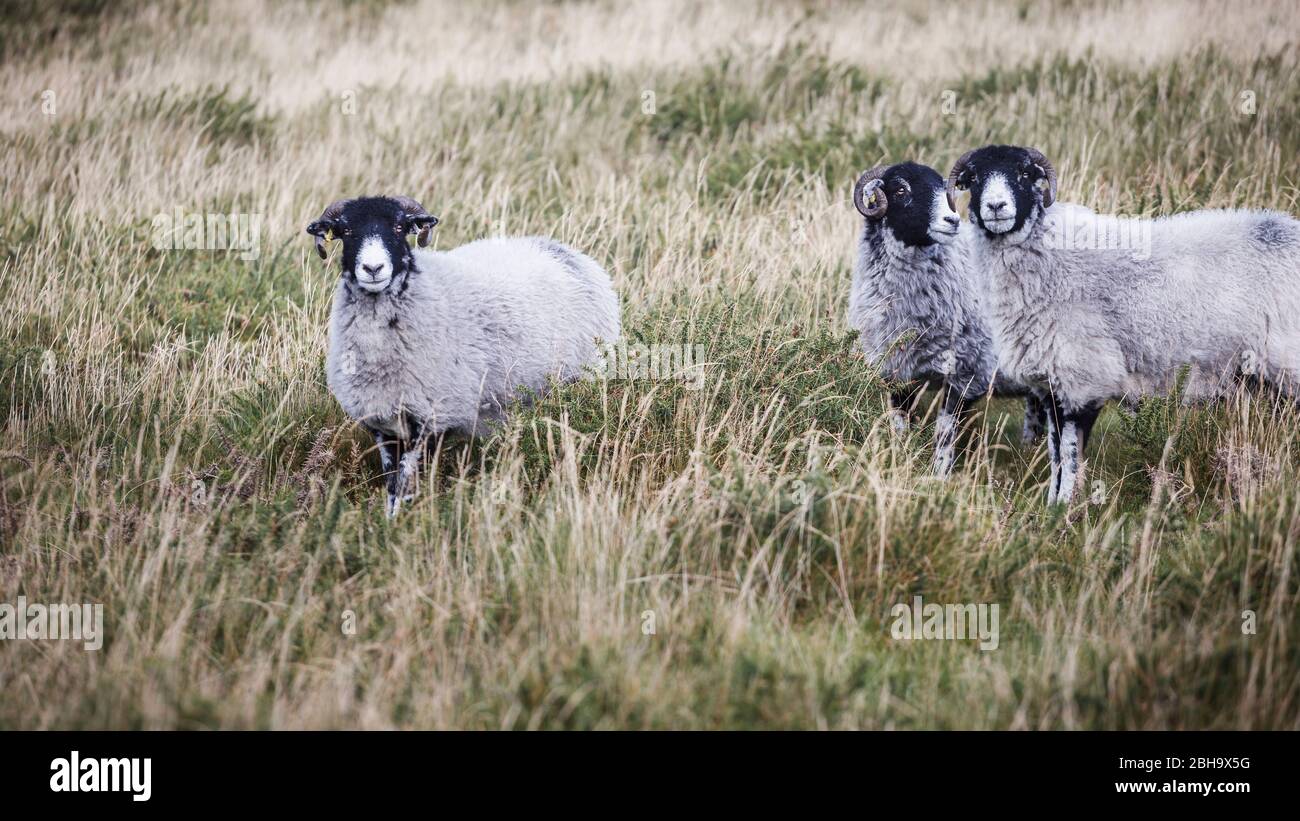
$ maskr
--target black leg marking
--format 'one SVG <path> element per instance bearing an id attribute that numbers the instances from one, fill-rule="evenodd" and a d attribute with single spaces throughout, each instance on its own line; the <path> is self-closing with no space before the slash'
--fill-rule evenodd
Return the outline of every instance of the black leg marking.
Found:
<path id="1" fill-rule="evenodd" d="M 915 403 L 923 389 L 922 385 L 913 384 L 902 388 L 891 391 L 888 397 L 889 410 L 893 427 L 897 431 L 905 431 L 909 425 Z"/>
<path id="2" fill-rule="evenodd" d="M 413 496 L 412 484 L 415 480 L 430 437 L 434 435 L 432 424 L 427 420 L 420 420 L 411 415 L 406 414 L 407 427 L 413 434 L 399 460 L 390 493 L 388 514 L 390 518 L 396 516 L 403 501 L 409 501 Z"/>
<path id="3" fill-rule="evenodd" d="M 1024 421 L 1022 427 L 1022 444 L 1032 444 L 1045 433 L 1047 409 L 1046 402 L 1040 397 L 1031 393 L 1025 399 Z"/>
<path id="4" fill-rule="evenodd" d="M 1056 474 L 1055 497 L 1048 500 L 1068 504 L 1071 500 L 1081 473 L 1081 463 L 1091 431 L 1100 412 L 1100 406 L 1089 406 L 1065 412 L 1058 398 L 1054 398 L 1053 418 L 1058 422 L 1056 454 L 1060 467 Z"/>
<path id="5" fill-rule="evenodd" d="M 390 506 L 395 492 L 397 479 L 397 463 L 400 452 L 400 443 L 396 438 L 375 430 L 373 434 L 380 457 L 381 474 L 384 478 Z"/>
<path id="6" fill-rule="evenodd" d="M 1078 427 L 1079 435 L 1078 453 L 1080 457 L 1084 456 L 1091 432 L 1100 413 L 1102 408 L 1098 407 L 1086 408 L 1075 413 L 1073 417 Z"/>

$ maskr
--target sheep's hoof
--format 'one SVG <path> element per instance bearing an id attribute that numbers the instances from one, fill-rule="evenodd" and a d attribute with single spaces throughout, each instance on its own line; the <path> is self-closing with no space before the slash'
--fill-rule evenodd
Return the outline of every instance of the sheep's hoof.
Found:
<path id="1" fill-rule="evenodd" d="M 386 518 L 391 519 L 396 517 L 400 509 L 401 501 L 396 495 L 390 493 L 387 497 L 386 508 Z"/>

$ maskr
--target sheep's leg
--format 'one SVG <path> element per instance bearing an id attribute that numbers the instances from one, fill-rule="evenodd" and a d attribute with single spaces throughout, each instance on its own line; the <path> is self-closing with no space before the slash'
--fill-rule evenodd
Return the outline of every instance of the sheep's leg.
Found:
<path id="1" fill-rule="evenodd" d="M 1078 479 L 1079 430 L 1076 421 L 1068 415 L 1062 420 L 1058 446 L 1060 466 L 1056 503 L 1069 505 Z"/>
<path id="2" fill-rule="evenodd" d="M 1048 504 L 1067 504 L 1071 501 L 1082 472 L 1082 458 L 1093 426 L 1100 411 L 1100 407 L 1086 407 L 1066 413 L 1057 399 L 1052 398 L 1047 418 L 1051 436 L 1048 447 L 1054 462 L 1048 500 Z"/>
<path id="3" fill-rule="evenodd" d="M 1084 456 L 1091 432 L 1103 407 L 1099 406 L 1094 408 L 1086 408 L 1075 415 L 1079 430 L 1079 442 L 1078 453 L 1081 460 Z"/>
<path id="4" fill-rule="evenodd" d="M 1025 445 L 1031 445 L 1044 434 L 1047 414 L 1045 403 L 1040 396 L 1030 393 L 1025 399 L 1025 408 L 1021 442 Z"/>
<path id="5" fill-rule="evenodd" d="M 436 458 L 440 450 L 444 433 L 433 433 L 431 425 L 423 428 L 422 433 L 413 444 L 406 455 L 415 466 L 411 475 L 413 479 L 418 479 L 419 475 L 418 469 L 423 460 L 427 458 Z M 403 503 L 413 501 L 416 490 L 408 485 L 408 491 L 402 499 Z"/>
<path id="6" fill-rule="evenodd" d="M 955 462 L 955 444 L 966 408 L 966 404 L 959 392 L 949 387 L 944 387 L 944 405 L 937 418 L 934 441 L 935 447 L 933 466 L 935 475 L 942 477 L 948 477 Z"/>
<path id="7" fill-rule="evenodd" d="M 429 440 L 433 433 L 433 425 L 423 420 L 411 420 L 416 432 L 405 451 L 401 454 L 393 485 L 390 490 L 388 516 L 391 518 L 396 516 L 402 503 L 413 501 L 415 486 L 422 458 Z"/>
<path id="8" fill-rule="evenodd" d="M 1101 408 L 1084 408 L 1064 414 L 1059 447 L 1061 464 L 1060 481 L 1057 498 L 1057 502 L 1069 504 L 1083 471 L 1083 457 L 1091 430 Z"/>
<path id="9" fill-rule="evenodd" d="M 909 427 L 909 415 L 916 392 L 914 388 L 891 391 L 888 397 L 888 412 L 893 430 L 898 433 L 906 432 Z"/>
<path id="10" fill-rule="evenodd" d="M 1047 441 L 1050 465 L 1050 472 L 1047 496 L 1047 504 L 1052 505 L 1056 503 L 1057 499 L 1061 466 L 1060 461 L 1060 428 L 1059 419 L 1054 404 L 1047 404 L 1045 408 L 1045 412 L 1043 418 L 1046 424 Z"/>
<path id="11" fill-rule="evenodd" d="M 398 473 L 394 470 L 399 454 L 403 451 L 395 437 L 373 429 L 370 433 L 374 436 L 374 445 L 380 452 L 380 471 L 383 478 L 383 483 L 389 495 L 389 500 L 385 509 L 391 514 Z"/>
<path id="12" fill-rule="evenodd" d="M 419 447 L 412 446 L 405 450 L 400 457 L 398 469 L 395 473 L 394 485 L 390 493 L 388 514 L 389 518 L 395 517 L 399 511 L 402 503 L 412 501 L 414 497 L 414 486 L 418 472 L 423 451 L 422 443 Z"/>

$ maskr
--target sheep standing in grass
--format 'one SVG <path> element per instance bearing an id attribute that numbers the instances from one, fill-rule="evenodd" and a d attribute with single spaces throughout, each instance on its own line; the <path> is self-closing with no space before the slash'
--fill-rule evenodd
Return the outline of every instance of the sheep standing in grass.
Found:
<path id="1" fill-rule="evenodd" d="M 449 432 L 474 436 L 503 419 L 508 405 L 544 391 L 552 381 L 576 380 L 598 357 L 598 340 L 616 342 L 620 334 L 619 303 L 608 275 L 594 260 L 554 240 L 539 237 L 479 240 L 447 252 L 423 251 L 436 220 L 413 198 L 373 197 L 334 202 L 307 228 L 322 258 L 326 258 L 325 241 L 333 236 L 343 241 L 342 272 L 332 309 L 327 370 L 328 386 L 346 412 L 374 435 L 387 481 L 387 514 L 392 517 L 410 496 L 425 448 Z M 418 250 L 407 244 L 409 234 L 418 234 Z"/>
<path id="2" fill-rule="evenodd" d="M 1041 151 L 1012 146 L 987 146 L 964 155 L 951 170 L 948 189 L 969 188 L 971 220 L 978 226 L 980 257 L 991 275 L 990 310 L 1002 371 L 1050 396 L 1049 427 L 1053 465 L 1048 501 L 1069 503 L 1080 474 L 1079 461 L 1098 413 L 1106 402 L 1164 393 L 1181 383 L 1184 400 L 1214 398 L 1232 390 L 1239 376 L 1251 376 L 1295 396 L 1300 375 L 1300 222 L 1285 214 L 1264 211 L 1206 210 L 1157 219 L 1114 220 L 1114 231 L 1088 231 L 1081 237 L 1054 231 L 1045 217 L 1056 197 L 1057 173 Z"/>
<path id="3" fill-rule="evenodd" d="M 951 471 L 957 434 L 968 403 L 990 392 L 1021 396 L 1027 391 L 994 374 L 997 360 L 982 303 L 986 286 L 982 273 L 969 260 L 974 228 L 963 228 L 946 188 L 943 176 L 926 166 L 910 162 L 867 170 L 855 184 L 854 202 L 865 223 L 858 247 L 849 306 L 849 325 L 860 332 L 859 346 L 888 379 L 903 386 L 889 395 L 896 427 L 906 427 L 907 414 L 922 389 L 929 386 L 942 391 L 942 405 L 936 425 L 933 470 L 942 477 Z M 1041 407 L 1032 395 L 1027 401 L 1023 439 L 1033 441 L 1041 431 Z"/>

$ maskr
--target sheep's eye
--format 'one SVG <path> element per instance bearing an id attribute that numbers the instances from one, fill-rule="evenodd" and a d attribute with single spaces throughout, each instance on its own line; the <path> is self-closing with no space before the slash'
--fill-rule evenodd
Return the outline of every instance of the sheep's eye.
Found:
<path id="1" fill-rule="evenodd" d="M 336 229 L 336 233 L 341 237 L 347 237 L 351 235 L 351 230 L 345 227 L 341 227 Z"/>
<path id="2" fill-rule="evenodd" d="M 398 223 L 394 228 L 396 234 L 400 236 L 406 233 L 405 225 Z"/>

